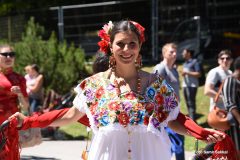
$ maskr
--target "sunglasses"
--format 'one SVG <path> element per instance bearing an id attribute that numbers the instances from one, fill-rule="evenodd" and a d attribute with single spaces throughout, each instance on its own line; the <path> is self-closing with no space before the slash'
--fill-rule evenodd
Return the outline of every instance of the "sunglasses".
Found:
<path id="1" fill-rule="evenodd" d="M 230 60 L 232 58 L 228 57 L 220 57 L 221 61 L 222 60 L 226 59 L 224 60 Z"/>
<path id="2" fill-rule="evenodd" d="M 5 57 L 9 57 L 7 56 L 11 57 L 15 57 L 16 55 L 16 53 L 14 52 L 3 52 L 5 53 L 0 53 L 0 55 L 4 56 Z"/>

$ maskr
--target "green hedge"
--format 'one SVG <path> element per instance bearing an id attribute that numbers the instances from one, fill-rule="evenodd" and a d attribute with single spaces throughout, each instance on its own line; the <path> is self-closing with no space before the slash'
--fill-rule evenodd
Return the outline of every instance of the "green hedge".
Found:
<path id="1" fill-rule="evenodd" d="M 31 18 L 27 24 L 25 32 L 22 36 L 22 40 L 13 44 L 15 48 L 17 54 L 16 61 L 15 70 L 23 74 L 24 74 L 24 67 L 29 64 L 35 64 L 39 65 L 41 71 L 44 76 L 44 85 L 46 89 L 54 89 L 57 93 L 63 94 L 69 91 L 76 83 L 87 75 L 87 72 L 85 68 L 85 56 L 83 49 L 75 47 L 73 43 L 69 45 L 65 41 L 61 43 L 57 40 L 54 31 L 48 39 L 42 39 L 45 33 L 44 28 L 37 23 L 34 22 L 34 18 Z"/>

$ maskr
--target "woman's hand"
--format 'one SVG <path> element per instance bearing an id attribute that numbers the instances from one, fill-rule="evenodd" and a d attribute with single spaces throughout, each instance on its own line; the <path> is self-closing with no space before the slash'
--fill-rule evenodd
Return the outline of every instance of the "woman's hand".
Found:
<path id="1" fill-rule="evenodd" d="M 12 86 L 11 88 L 11 92 L 16 94 L 18 97 L 19 101 L 22 106 L 22 110 L 23 108 L 26 112 L 28 110 L 29 106 L 29 101 L 27 97 L 23 97 L 25 96 L 23 95 L 20 87 L 18 86 Z"/>
<path id="2" fill-rule="evenodd" d="M 17 127 L 21 127 L 23 122 L 26 117 L 26 116 L 19 112 L 17 112 L 15 113 L 8 118 L 10 120 L 14 118 L 17 118 L 18 122 L 18 123 Z"/>
<path id="3" fill-rule="evenodd" d="M 210 134 L 209 133 L 205 141 L 207 143 L 215 143 L 219 141 L 222 141 L 225 137 L 225 133 L 223 132 L 208 128 L 204 128 L 204 130 L 207 130 Z"/>
<path id="4" fill-rule="evenodd" d="M 17 94 L 18 96 L 22 94 L 21 90 L 19 86 L 12 86 L 11 88 L 11 92 Z"/>

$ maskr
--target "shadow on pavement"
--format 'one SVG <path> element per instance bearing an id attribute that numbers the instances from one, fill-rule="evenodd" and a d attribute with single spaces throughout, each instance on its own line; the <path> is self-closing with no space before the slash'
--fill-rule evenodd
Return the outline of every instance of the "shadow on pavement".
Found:
<path id="1" fill-rule="evenodd" d="M 59 159 L 49 157 L 45 157 L 33 156 L 21 156 L 20 160 L 61 160 Z"/>

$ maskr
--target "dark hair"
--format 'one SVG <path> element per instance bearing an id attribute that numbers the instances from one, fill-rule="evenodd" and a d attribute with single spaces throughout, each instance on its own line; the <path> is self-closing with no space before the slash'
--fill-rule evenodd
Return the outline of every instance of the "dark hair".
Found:
<path id="1" fill-rule="evenodd" d="M 228 55 L 231 59 L 232 57 L 232 52 L 230 50 L 226 49 L 223 50 L 222 49 L 218 55 L 218 58 L 221 58 L 222 55 Z"/>
<path id="2" fill-rule="evenodd" d="M 137 28 L 136 27 L 131 21 L 127 20 L 121 20 L 123 21 L 115 22 L 114 24 L 110 34 L 110 42 L 112 43 L 114 40 L 116 34 L 120 32 L 132 31 L 133 32 L 137 35 L 139 41 L 140 43 L 140 34 Z"/>
<path id="3" fill-rule="evenodd" d="M 194 54 L 194 50 L 190 49 L 185 49 L 189 54 L 190 52 L 191 58 Z"/>
<path id="4" fill-rule="evenodd" d="M 237 57 L 234 62 L 234 70 L 236 70 L 240 69 L 240 57 Z"/>
<path id="5" fill-rule="evenodd" d="M 39 73 L 39 68 L 37 64 L 33 64 L 31 65 L 32 69 L 33 69 L 37 72 Z"/>
<path id="6" fill-rule="evenodd" d="M 106 71 L 109 67 L 109 57 L 106 55 L 101 53 L 97 53 L 97 55 L 95 61 L 93 63 L 92 70 L 93 68 L 93 73 L 95 74 L 97 73 Z"/>

